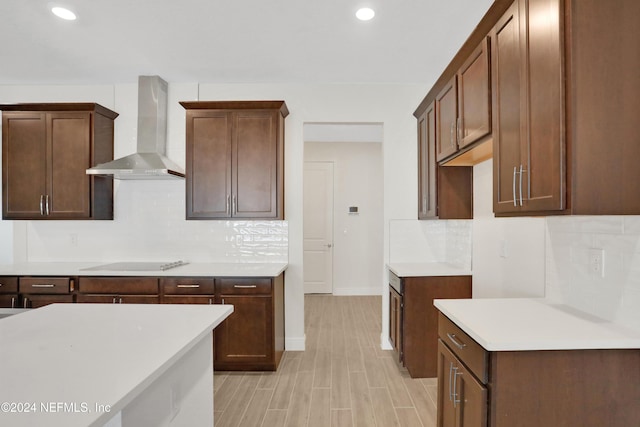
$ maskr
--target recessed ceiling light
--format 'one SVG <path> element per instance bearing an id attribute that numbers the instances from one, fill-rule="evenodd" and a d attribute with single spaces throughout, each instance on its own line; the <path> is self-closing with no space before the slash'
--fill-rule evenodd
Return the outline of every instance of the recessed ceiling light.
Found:
<path id="1" fill-rule="evenodd" d="M 356 16 L 359 20 L 366 21 L 370 20 L 375 16 L 375 12 L 373 9 L 369 8 L 361 8 L 356 12 Z"/>
<path id="2" fill-rule="evenodd" d="M 67 20 L 74 20 L 77 18 L 75 14 L 75 13 L 68 9 L 61 7 L 52 7 L 51 9 L 52 13 L 61 18 Z"/>

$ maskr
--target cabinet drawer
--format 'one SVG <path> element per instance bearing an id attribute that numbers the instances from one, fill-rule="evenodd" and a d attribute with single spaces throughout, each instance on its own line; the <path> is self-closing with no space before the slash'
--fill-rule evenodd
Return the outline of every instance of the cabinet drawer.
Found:
<path id="1" fill-rule="evenodd" d="M 18 293 L 18 278 L 14 276 L 0 276 L 0 294 L 14 293 Z"/>
<path id="2" fill-rule="evenodd" d="M 160 285 L 165 295 L 200 295 L 207 294 L 211 295 L 215 293 L 214 278 L 191 278 L 188 277 L 184 278 L 160 278 Z"/>
<path id="3" fill-rule="evenodd" d="M 215 303 L 215 298 L 212 296 L 194 295 L 190 296 L 174 295 L 165 295 L 163 298 L 162 303 L 167 304 L 206 304 L 210 305 Z"/>
<path id="4" fill-rule="evenodd" d="M 19 292 L 25 294 L 67 294 L 70 292 L 72 279 L 68 277 L 21 277 L 19 280 Z"/>
<path id="5" fill-rule="evenodd" d="M 488 381 L 488 352 L 444 315 L 440 312 L 438 322 L 438 334 L 440 338 L 482 383 L 486 384 Z"/>
<path id="6" fill-rule="evenodd" d="M 271 294 L 272 288 L 272 283 L 271 279 L 254 279 L 240 278 L 238 279 L 220 279 L 218 282 L 218 294 L 237 294 L 239 295 L 244 294 Z"/>
<path id="7" fill-rule="evenodd" d="M 102 294 L 158 294 L 158 279 L 146 277 L 80 277 L 78 287 L 79 292 L 85 293 Z"/>

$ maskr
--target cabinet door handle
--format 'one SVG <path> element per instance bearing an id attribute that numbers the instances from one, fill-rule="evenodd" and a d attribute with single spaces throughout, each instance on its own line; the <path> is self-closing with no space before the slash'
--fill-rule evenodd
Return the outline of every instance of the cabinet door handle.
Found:
<path id="1" fill-rule="evenodd" d="M 39 209 L 40 207 L 40 214 L 43 215 L 44 215 L 44 195 L 41 195 L 40 198 Z"/>
<path id="2" fill-rule="evenodd" d="M 209 305 L 212 305 L 213 303 L 212 298 L 209 298 Z"/>
<path id="3" fill-rule="evenodd" d="M 512 185 L 513 197 L 513 203 L 514 207 L 517 206 L 516 187 L 516 182 L 517 168 L 518 167 L 514 166 L 513 173 Z"/>
<path id="4" fill-rule="evenodd" d="M 455 123 L 453 122 L 451 122 L 450 129 L 450 145 L 454 145 L 454 129 Z"/>
<path id="5" fill-rule="evenodd" d="M 234 288 L 244 289 L 257 288 L 257 285 L 234 285 Z"/>
<path id="6" fill-rule="evenodd" d="M 462 372 L 458 371 L 459 367 L 454 367 L 453 370 L 453 404 L 455 409 L 460 402 L 462 401 L 456 397 L 458 397 L 457 388 L 457 378 L 458 376 L 462 376 Z"/>
<path id="7" fill-rule="evenodd" d="M 455 334 L 447 333 L 447 336 L 449 339 L 457 348 L 461 350 L 465 348 L 466 346 L 466 344 L 462 343 L 461 342 L 457 340 L 457 338 Z"/>
<path id="8" fill-rule="evenodd" d="M 452 378 L 453 366 L 453 362 L 450 362 L 449 379 L 449 400 L 451 401 L 453 400 L 452 395 Z"/>
<path id="9" fill-rule="evenodd" d="M 49 195 L 46 195 L 45 198 L 45 209 L 47 217 L 49 214 L 50 216 L 49 201 Z"/>
<path id="10" fill-rule="evenodd" d="M 116 304 L 116 297 L 113 297 L 112 303 L 115 304 Z"/>
<path id="11" fill-rule="evenodd" d="M 119 304 L 122 304 L 122 299 L 120 296 L 119 300 Z"/>
<path id="12" fill-rule="evenodd" d="M 523 206 L 522 186 L 522 182 L 523 178 L 522 179 L 523 173 L 524 172 L 526 172 L 526 170 L 524 170 L 522 164 L 520 164 L 519 177 L 519 183 L 520 201 L 520 206 Z"/>
<path id="13" fill-rule="evenodd" d="M 34 288 L 53 288 L 56 286 L 53 284 L 32 284 L 31 287 Z"/>
<path id="14" fill-rule="evenodd" d="M 23 303 L 23 308 L 26 308 L 24 309 L 28 308 L 28 298 L 25 297 Z"/>
<path id="15" fill-rule="evenodd" d="M 463 138 L 462 119 L 461 117 L 458 117 L 456 125 L 457 130 L 456 134 L 457 136 L 457 140 L 461 142 Z"/>
<path id="16" fill-rule="evenodd" d="M 223 297 L 222 299 L 222 303 L 224 306 L 225 302 L 225 300 Z"/>
<path id="17" fill-rule="evenodd" d="M 234 194 L 232 198 L 232 208 L 233 210 L 232 215 L 236 215 L 237 213 L 237 198 L 235 194 Z"/>
<path id="18" fill-rule="evenodd" d="M 177 288 L 198 288 L 201 286 L 198 284 L 179 284 L 178 283 Z"/>
<path id="19" fill-rule="evenodd" d="M 227 194 L 226 201 L 226 214 L 229 215 L 230 215 L 230 195 Z"/>
<path id="20" fill-rule="evenodd" d="M 15 305 L 16 301 L 16 298 L 14 297 L 12 297 L 11 302 L 11 308 L 15 308 L 16 304 Z"/>

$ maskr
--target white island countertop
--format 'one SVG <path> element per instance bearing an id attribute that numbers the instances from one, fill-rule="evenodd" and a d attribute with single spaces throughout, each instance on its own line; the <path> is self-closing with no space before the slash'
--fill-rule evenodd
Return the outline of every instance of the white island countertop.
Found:
<path id="1" fill-rule="evenodd" d="M 415 263 L 395 262 L 387 264 L 389 270 L 399 277 L 415 277 L 438 276 L 467 276 L 472 274 L 471 270 L 459 267 L 449 263 L 428 262 L 422 263 Z"/>
<path id="2" fill-rule="evenodd" d="M 164 270 L 131 270 L 127 269 L 117 270 L 99 270 L 94 267 L 109 263 L 96 261 L 97 262 L 31 262 L 0 265 L 0 275 L 47 276 L 146 276 L 171 277 L 277 277 L 287 268 L 287 264 L 274 262 L 270 263 L 248 262 L 218 263 L 195 262 Z"/>
<path id="3" fill-rule="evenodd" d="M 481 299 L 435 300 L 434 305 L 446 316 L 488 351 L 565 350 L 596 349 L 640 349 L 640 332 L 591 315 L 565 305 L 555 304 L 543 299 L 513 298 Z"/>
<path id="4" fill-rule="evenodd" d="M 21 426 L 102 426 L 135 399 L 155 380 L 172 368 L 173 364 L 210 335 L 212 330 L 233 312 L 233 307 L 229 305 L 99 304 L 53 304 L 45 307 L 14 315 L 0 320 L 0 403 L 4 405 L 0 414 L 0 425 Z M 12 408 L 22 413 L 10 413 Z"/>

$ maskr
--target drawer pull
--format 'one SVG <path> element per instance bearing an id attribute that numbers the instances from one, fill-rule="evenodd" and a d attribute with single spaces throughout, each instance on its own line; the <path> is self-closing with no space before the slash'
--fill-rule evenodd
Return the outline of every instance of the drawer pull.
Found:
<path id="1" fill-rule="evenodd" d="M 16 298 L 14 297 L 12 297 L 11 302 L 11 308 L 16 308 Z"/>
<path id="2" fill-rule="evenodd" d="M 457 340 L 457 338 L 455 334 L 447 333 L 447 336 L 449 339 L 457 348 L 461 350 L 465 348 L 466 346 L 466 344 L 462 343 L 461 342 Z"/>
<path id="3" fill-rule="evenodd" d="M 257 285 L 234 285 L 234 288 L 247 289 L 253 288 L 257 288 Z"/>
<path id="4" fill-rule="evenodd" d="M 53 284 L 31 284 L 32 288 L 53 288 L 56 286 Z"/>
<path id="5" fill-rule="evenodd" d="M 179 284 L 178 283 L 177 288 L 198 288 L 201 286 L 198 284 Z"/>

